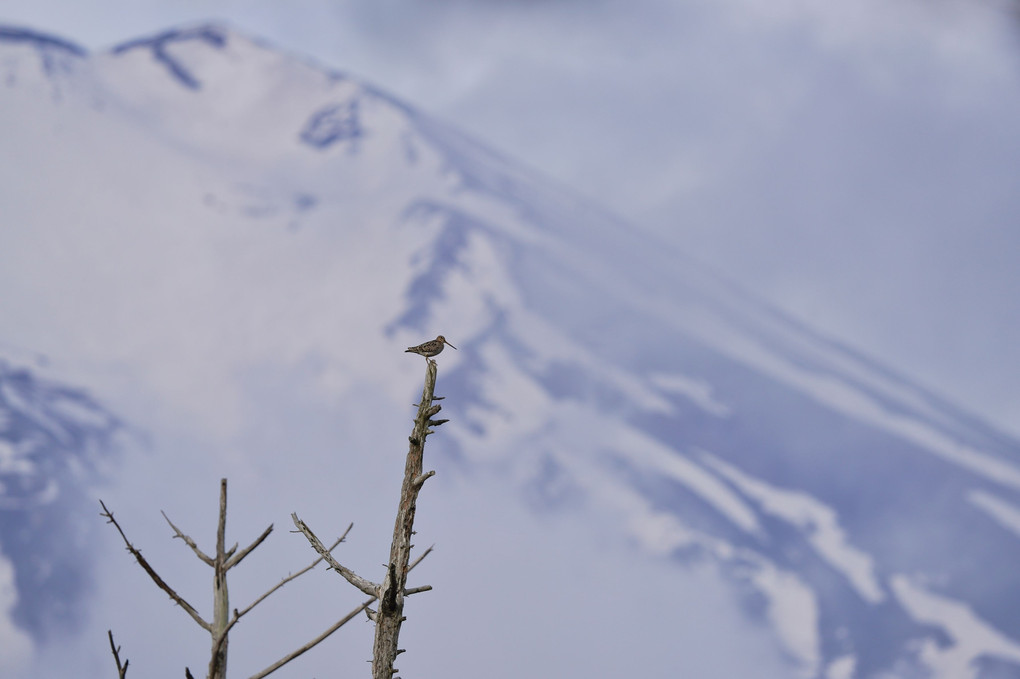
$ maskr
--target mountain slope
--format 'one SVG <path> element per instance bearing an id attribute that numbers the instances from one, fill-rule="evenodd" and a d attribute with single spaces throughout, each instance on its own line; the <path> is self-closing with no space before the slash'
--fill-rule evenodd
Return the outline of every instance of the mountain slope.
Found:
<path id="1" fill-rule="evenodd" d="M 1020 582 L 1010 564 L 1020 562 L 1020 444 L 892 373 L 828 341 L 589 204 L 369 85 L 211 24 L 169 32 L 89 56 L 64 41 L 12 29 L 0 32 L 1 123 L 5 158 L 0 194 L 12 224 L 0 234 L 0 289 L 4 339 L 59 358 L 68 376 L 115 403 L 125 419 L 153 431 L 181 427 L 226 448 L 285 402 L 254 406 L 247 384 L 266 368 L 310 375 L 308 388 L 334 403 L 348 404 L 367 395 L 399 408 L 419 366 L 395 360 L 403 348 L 442 331 L 460 350 L 443 354 L 443 388 L 449 400 L 447 463 L 513 484 L 538 507 L 606 516 L 644 551 L 684 564 L 694 560 L 716 564 L 741 593 L 752 616 L 768 622 L 800 676 L 861 677 L 929 671 L 935 676 L 1020 676 Z"/>
<path id="2" fill-rule="evenodd" d="M 110 474 L 110 459 L 125 426 L 85 392 L 40 377 L 5 352 L 0 355 L 0 549 L 6 560 L 0 563 L 0 606 L 5 616 L 0 625 L 5 651 L 0 667 L 9 669 L 24 661 L 30 647 L 23 631 L 41 640 L 81 623 L 85 594 L 95 576 L 85 544 L 98 529 L 82 512 L 83 507 L 91 507 L 90 489 Z"/>

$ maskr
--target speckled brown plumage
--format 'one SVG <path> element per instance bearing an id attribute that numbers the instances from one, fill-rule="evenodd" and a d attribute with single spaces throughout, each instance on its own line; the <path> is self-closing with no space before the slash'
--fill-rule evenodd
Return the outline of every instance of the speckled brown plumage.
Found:
<path id="1" fill-rule="evenodd" d="M 442 335 L 438 335 L 436 339 L 428 341 L 416 346 L 407 348 L 405 353 L 415 353 L 423 356 L 426 360 L 437 355 L 442 352 L 445 346 L 448 345 L 456 350 L 457 348 L 447 341 Z"/>

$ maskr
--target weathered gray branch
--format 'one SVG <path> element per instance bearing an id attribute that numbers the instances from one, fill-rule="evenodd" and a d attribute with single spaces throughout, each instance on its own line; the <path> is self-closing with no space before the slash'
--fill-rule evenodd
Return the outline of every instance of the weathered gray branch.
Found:
<path id="1" fill-rule="evenodd" d="M 376 598 L 373 596 L 339 620 L 317 637 L 274 663 L 268 667 L 256 674 L 251 676 L 249 679 L 261 679 L 309 650 L 323 641 L 335 632 L 342 626 L 351 620 L 368 607 Z"/>
<path id="2" fill-rule="evenodd" d="M 271 524 L 255 541 L 235 556 L 231 556 L 236 549 L 236 544 L 227 554 L 228 561 L 225 568 L 229 569 L 240 563 L 243 559 L 263 542 L 270 534 L 273 530 L 274 526 Z"/>
<path id="3" fill-rule="evenodd" d="M 228 570 L 239 563 L 267 539 L 273 529 L 272 524 L 247 547 L 239 552 L 236 543 L 229 550 L 225 548 L 227 501 L 227 479 L 221 479 L 215 556 L 206 555 L 189 536 L 184 533 L 162 512 L 165 519 L 174 531 L 174 537 L 182 539 L 200 559 L 214 568 L 214 615 L 212 623 L 207 622 L 160 577 L 131 543 L 110 510 L 100 501 L 104 517 L 115 526 L 129 551 L 157 585 L 162 589 L 200 625 L 210 633 L 212 645 L 207 679 L 224 679 L 226 675 L 229 633 L 239 620 L 263 601 L 289 582 L 311 570 L 322 560 L 335 562 L 330 553 L 346 538 L 354 524 L 349 525 L 343 535 L 306 567 L 284 578 L 243 609 L 230 611 L 226 575 Z M 263 677 L 321 642 L 375 601 L 378 585 L 370 593 L 371 598 L 307 644 L 289 654 L 254 677 Z M 121 666 L 118 648 L 114 646 L 112 632 L 109 633 L 111 648 L 118 666 L 119 679 L 125 679 L 127 660 Z M 192 677 L 190 669 L 185 667 L 186 677 Z M 416 562 L 428 554 L 428 549 Z"/>
<path id="4" fill-rule="evenodd" d="M 134 557 L 139 564 L 159 588 L 168 594 L 172 600 L 180 606 L 204 629 L 211 631 L 212 627 L 210 623 L 206 622 L 194 608 L 171 588 L 159 575 L 145 559 L 140 552 L 130 543 L 121 527 L 105 504 L 100 500 L 103 511 L 101 515 L 107 518 L 109 523 L 113 524 L 124 541 L 126 548 Z"/>
<path id="5" fill-rule="evenodd" d="M 368 612 L 368 608 L 377 598 L 372 596 L 328 628 L 321 634 L 301 647 L 290 653 L 258 673 L 248 679 L 261 679 L 273 672 L 292 660 L 306 652 L 323 641 L 356 616 L 363 611 Z M 429 547 L 410 564 L 408 571 L 413 570 L 433 549 Z M 351 524 L 340 539 L 331 547 L 330 551 L 346 537 L 353 524 Z M 312 565 L 316 565 L 323 557 L 319 557 Z"/>
<path id="6" fill-rule="evenodd" d="M 370 596 L 378 596 L 380 586 L 358 575 L 338 562 L 328 551 L 310 528 L 298 517 L 296 513 L 292 513 L 292 520 L 299 531 L 303 533 L 315 551 L 335 570 L 354 586 L 364 593 Z"/>
<path id="7" fill-rule="evenodd" d="M 181 539 L 188 545 L 201 560 L 210 566 L 213 566 L 213 559 L 207 555 L 200 549 L 192 538 L 181 531 L 169 518 L 165 512 L 161 510 L 161 514 L 173 530 L 175 534 L 174 537 Z"/>
<path id="8" fill-rule="evenodd" d="M 320 562 L 324 560 L 321 556 L 301 570 L 286 577 L 255 600 L 247 607 L 240 611 L 234 609 L 232 618 L 226 627 L 221 639 L 225 639 L 234 625 L 246 614 L 265 599 L 286 584 L 314 568 Z M 348 620 L 356 615 L 375 598 L 373 598 L 327 630 L 321 635 L 311 642 L 289 654 L 253 677 L 263 677 L 274 671 L 318 644 L 333 633 Z M 337 539 L 326 551 L 330 552 L 343 542 L 353 526 L 351 522 L 342 536 Z"/>
<path id="9" fill-rule="evenodd" d="M 307 572 L 311 570 L 317 565 L 324 560 L 321 555 L 310 564 L 304 568 L 284 578 L 278 583 L 253 601 L 250 605 L 239 612 L 235 611 L 235 618 L 231 624 L 251 610 L 269 596 L 286 584 Z M 336 540 L 327 550 L 331 553 L 340 543 L 344 541 L 347 534 L 353 526 L 353 522 L 341 537 Z"/>
<path id="10" fill-rule="evenodd" d="M 415 478 L 412 483 L 414 487 L 419 488 L 423 485 L 425 481 L 435 475 L 436 471 L 432 470 Z"/>
<path id="11" fill-rule="evenodd" d="M 427 436 L 433 432 L 428 427 L 442 425 L 447 420 L 431 420 L 442 408 L 434 394 L 437 369 L 435 361 L 427 360 L 425 381 L 412 433 L 408 438 L 410 445 L 405 462 L 405 471 L 391 545 L 390 558 L 385 566 L 386 574 L 382 584 L 377 584 L 357 575 L 333 558 L 308 526 L 293 512 L 291 518 L 298 529 L 326 562 L 353 585 L 371 598 L 337 624 L 341 625 L 362 610 L 377 624 L 373 648 L 372 670 L 374 679 L 392 679 L 396 671 L 393 666 L 396 656 L 404 651 L 398 647 L 399 631 L 404 618 L 403 613 L 404 598 L 409 595 L 432 590 L 430 585 L 406 588 L 407 574 L 431 552 L 431 546 L 411 564 L 410 557 L 417 497 L 425 481 L 435 475 L 434 470 L 423 474 L 423 448 Z M 252 678 L 259 679 L 329 635 L 325 634 L 319 639 L 314 641 Z M 368 606 L 378 598 L 378 610 L 374 611 Z"/>

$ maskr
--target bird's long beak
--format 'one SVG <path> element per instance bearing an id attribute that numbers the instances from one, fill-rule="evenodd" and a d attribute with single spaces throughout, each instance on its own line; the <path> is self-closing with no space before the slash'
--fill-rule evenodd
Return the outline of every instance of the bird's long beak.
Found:
<path id="1" fill-rule="evenodd" d="M 457 349 L 457 347 L 456 347 L 444 339 L 444 343 L 452 348 Z"/>

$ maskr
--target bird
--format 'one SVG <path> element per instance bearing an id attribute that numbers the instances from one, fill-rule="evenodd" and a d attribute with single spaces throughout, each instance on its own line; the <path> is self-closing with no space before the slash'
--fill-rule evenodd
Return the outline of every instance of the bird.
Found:
<path id="1" fill-rule="evenodd" d="M 444 336 L 438 335 L 436 339 L 428 341 L 416 346 L 407 348 L 405 353 L 415 353 L 424 356 L 426 361 L 442 352 L 445 345 L 449 345 L 454 349 L 458 349 L 447 341 Z"/>

